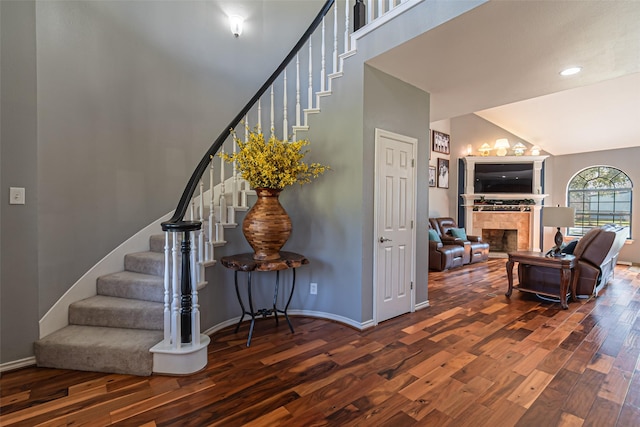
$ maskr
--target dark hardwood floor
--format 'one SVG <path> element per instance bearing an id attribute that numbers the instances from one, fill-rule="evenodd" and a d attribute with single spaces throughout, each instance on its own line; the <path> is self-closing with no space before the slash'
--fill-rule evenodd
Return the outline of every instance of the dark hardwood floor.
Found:
<path id="1" fill-rule="evenodd" d="M 297 332 L 292 335 L 284 321 L 276 328 L 271 318 L 258 321 L 250 349 L 245 347 L 247 326 L 236 335 L 230 327 L 213 335 L 209 351 L 209 365 L 204 371 L 185 377 L 152 376 L 142 377 L 28 367 L 1 375 L 0 426 L 124 425 L 129 426 L 200 426 L 209 425 L 232 426 L 432 426 L 640 426 L 640 291 L 639 269 L 617 266 L 615 278 L 596 301 L 569 303 L 569 310 L 561 310 L 558 303 L 543 302 L 528 294 L 515 292 L 510 300 L 503 295 L 506 290 L 505 260 L 495 258 L 486 263 L 430 274 L 429 308 L 390 320 L 363 332 L 325 320 L 297 317 L 292 319 Z"/>

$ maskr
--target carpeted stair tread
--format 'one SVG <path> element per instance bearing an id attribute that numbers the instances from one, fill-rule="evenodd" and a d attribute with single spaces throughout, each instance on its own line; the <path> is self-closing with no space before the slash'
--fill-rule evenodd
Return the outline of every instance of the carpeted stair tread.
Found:
<path id="1" fill-rule="evenodd" d="M 75 325 L 99 326 L 117 328 L 129 328 L 153 330 L 163 330 L 164 307 L 162 303 L 98 295 L 72 303 L 69 307 L 69 323 Z"/>
<path id="2" fill-rule="evenodd" d="M 125 255 L 125 270 L 140 273 L 153 275 L 163 277 L 164 275 L 164 254 L 162 253 L 149 251 L 145 252 L 139 252 Z"/>
<path id="3" fill-rule="evenodd" d="M 154 252 L 163 253 L 164 253 L 165 237 L 163 234 L 157 234 L 159 235 L 154 235 L 150 236 L 149 241 L 150 247 L 150 251 Z"/>
<path id="4" fill-rule="evenodd" d="M 34 350 L 38 366 L 42 367 L 128 374 L 144 376 L 152 375 L 153 356 L 149 349 L 163 340 L 163 331 L 112 328 L 104 327 L 70 325 L 35 342 Z"/>
<path id="5" fill-rule="evenodd" d="M 146 274 L 127 271 L 115 273 L 102 276 L 97 279 L 97 293 L 100 295 L 158 302 L 164 302 L 164 282 L 162 277 Z"/>

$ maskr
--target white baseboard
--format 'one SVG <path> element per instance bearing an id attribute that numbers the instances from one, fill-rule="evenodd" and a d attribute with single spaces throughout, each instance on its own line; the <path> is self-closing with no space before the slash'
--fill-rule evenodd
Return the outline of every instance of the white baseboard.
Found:
<path id="1" fill-rule="evenodd" d="M 337 322 L 354 328 L 358 330 L 364 330 L 375 325 L 372 319 L 365 322 L 357 322 L 351 319 L 330 313 L 305 310 L 288 310 L 287 314 L 291 316 L 300 316 L 318 318 Z M 224 321 L 210 328 L 203 332 L 205 334 L 211 336 L 212 334 L 229 326 L 236 325 L 240 319 L 240 316 Z M 245 322 L 250 320 L 249 316 L 245 321 Z"/>
<path id="2" fill-rule="evenodd" d="M 426 300 L 426 301 L 419 303 L 415 305 L 415 311 L 416 311 L 430 307 L 430 305 L 429 300 Z"/>
<path id="3" fill-rule="evenodd" d="M 34 356 L 26 358 L 1 364 L 0 365 L 0 373 L 10 371 L 17 369 L 36 365 L 36 360 Z"/>

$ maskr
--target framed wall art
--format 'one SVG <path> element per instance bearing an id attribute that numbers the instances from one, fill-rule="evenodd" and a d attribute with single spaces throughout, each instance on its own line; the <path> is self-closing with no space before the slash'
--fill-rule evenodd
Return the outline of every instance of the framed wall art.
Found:
<path id="1" fill-rule="evenodd" d="M 437 188 L 449 188 L 449 160 L 444 158 L 437 158 Z"/>
<path id="2" fill-rule="evenodd" d="M 437 175 L 436 170 L 436 166 L 431 166 L 430 164 L 429 169 L 428 183 L 429 187 L 436 187 L 436 183 L 437 181 L 436 177 Z"/>
<path id="3" fill-rule="evenodd" d="M 433 130 L 432 133 L 432 150 L 435 152 L 445 154 L 450 154 L 450 135 L 437 131 Z"/>

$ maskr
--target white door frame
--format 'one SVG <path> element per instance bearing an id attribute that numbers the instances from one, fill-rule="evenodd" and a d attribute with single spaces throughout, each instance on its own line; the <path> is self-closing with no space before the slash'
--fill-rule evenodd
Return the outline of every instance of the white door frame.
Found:
<path id="1" fill-rule="evenodd" d="M 373 245 L 373 320 L 374 326 L 378 324 L 378 288 L 377 267 L 378 263 L 377 236 L 378 225 L 380 220 L 378 215 L 379 193 L 378 179 L 379 171 L 378 165 L 379 159 L 378 151 L 379 139 L 383 137 L 397 140 L 408 143 L 412 145 L 412 161 L 414 166 L 413 173 L 413 199 L 411 216 L 413 225 L 411 231 L 411 240 L 412 244 L 411 253 L 411 295 L 410 312 L 415 312 L 415 294 L 416 246 L 416 236 L 417 188 L 417 175 L 415 166 L 416 162 L 417 149 L 418 139 L 377 128 L 375 128 L 374 165 L 375 165 L 374 176 L 374 218 Z"/>

